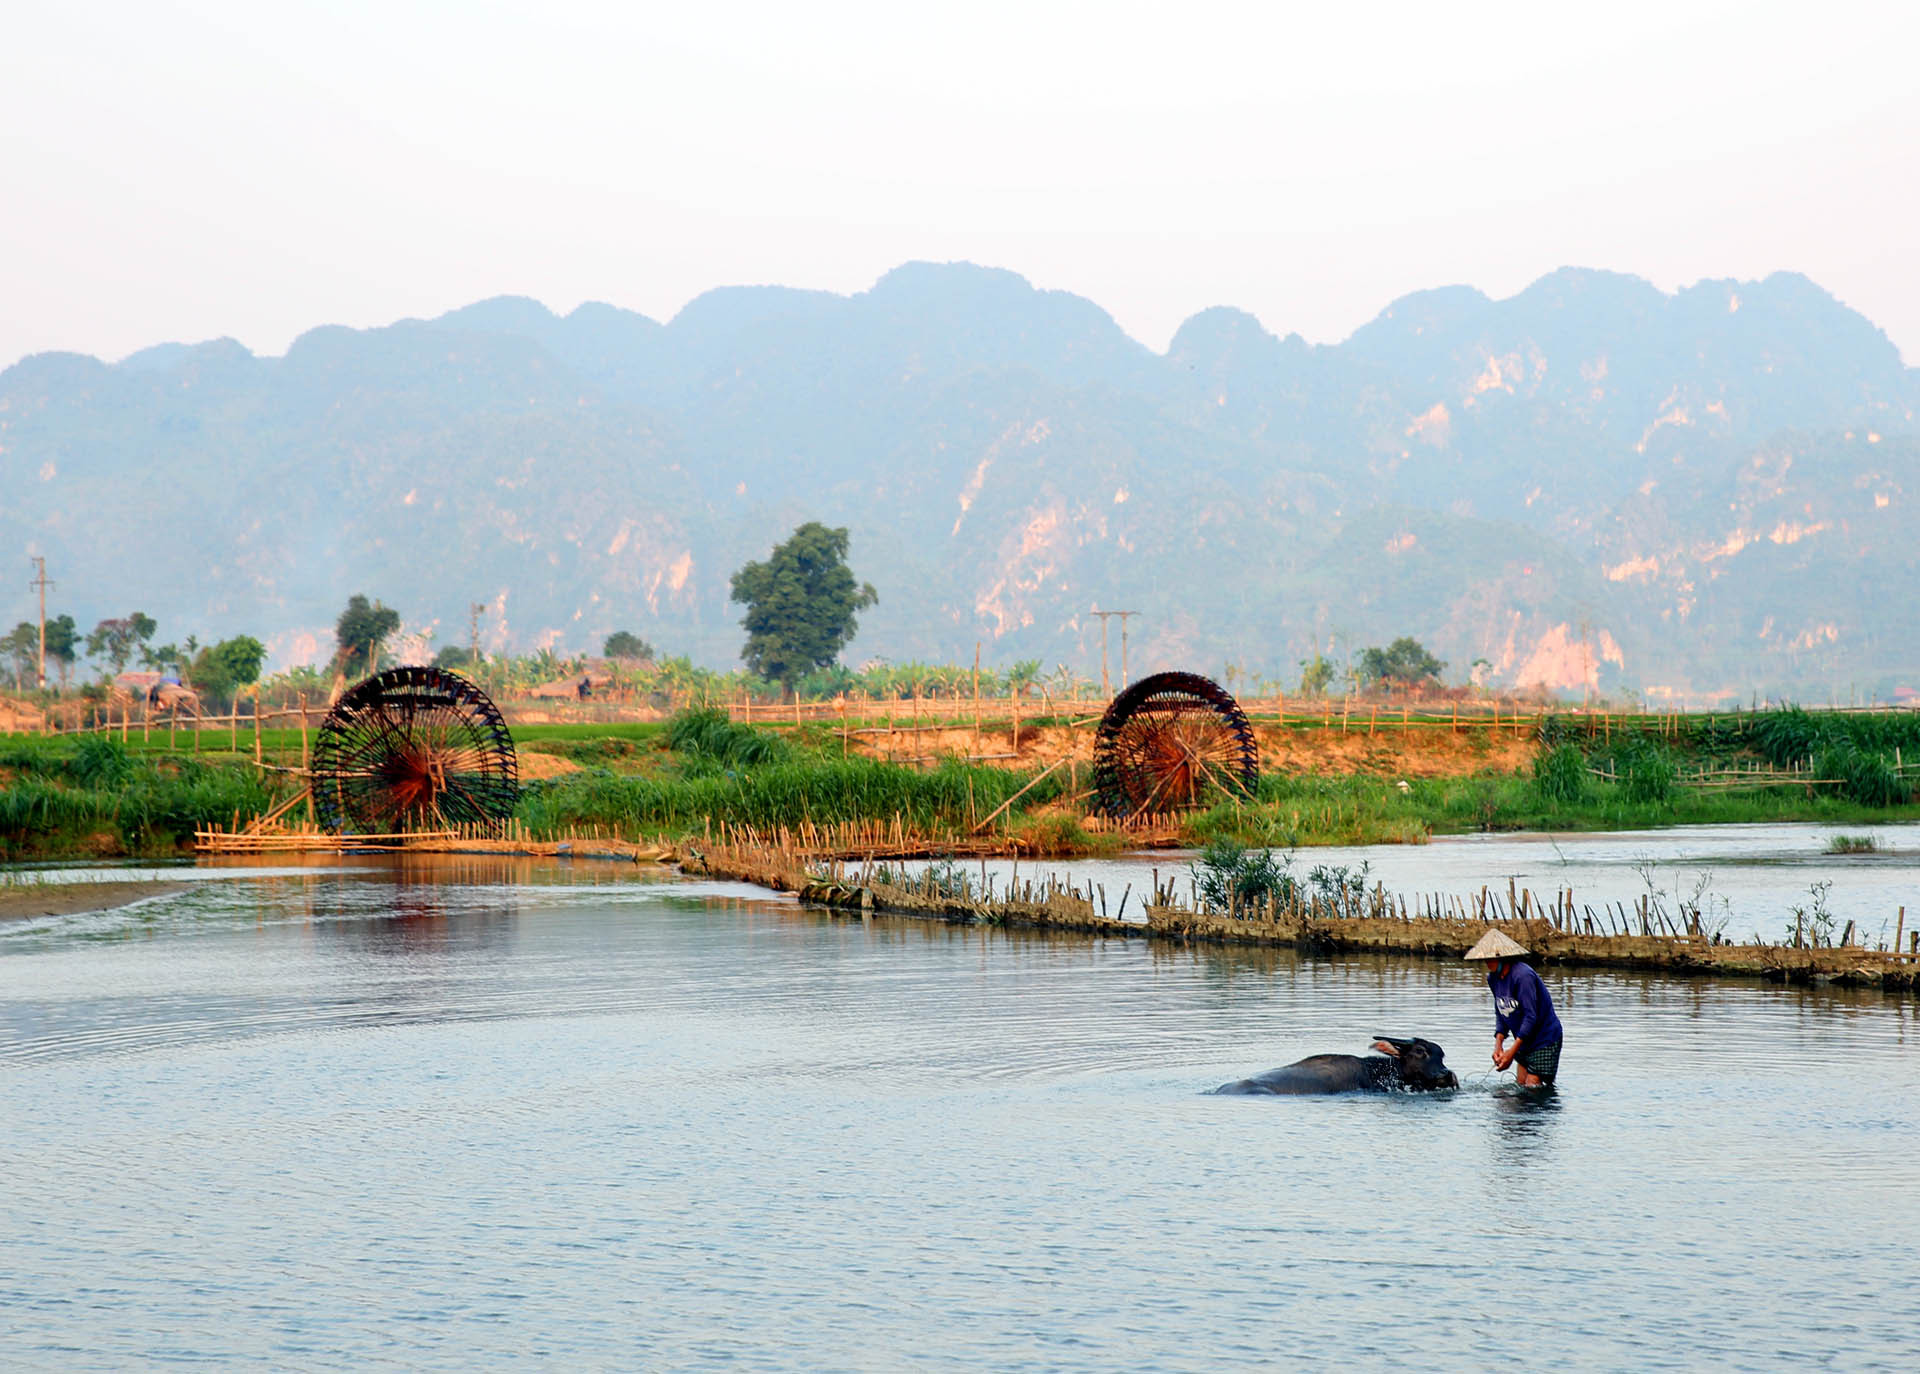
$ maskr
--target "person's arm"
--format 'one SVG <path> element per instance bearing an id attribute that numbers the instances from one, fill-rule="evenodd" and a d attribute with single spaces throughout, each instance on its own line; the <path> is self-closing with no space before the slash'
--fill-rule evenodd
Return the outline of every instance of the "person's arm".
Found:
<path id="1" fill-rule="evenodd" d="M 1503 1059 L 1508 1028 L 1507 1017 L 1500 1011 L 1500 999 L 1497 985 L 1498 975 L 1490 971 L 1487 976 L 1488 987 L 1495 1011 L 1495 1026 L 1493 1036 L 1493 1047 L 1492 1060 L 1497 1070 L 1503 1070 L 1506 1066 L 1507 1061 Z"/>
<path id="2" fill-rule="evenodd" d="M 1541 996 L 1542 986 L 1537 974 L 1529 968 L 1520 967 L 1515 969 L 1512 982 L 1514 995 L 1519 1004 L 1518 1012 L 1510 1021 L 1509 1028 L 1518 1043 L 1533 1040 L 1542 1018 L 1543 1000 Z"/>

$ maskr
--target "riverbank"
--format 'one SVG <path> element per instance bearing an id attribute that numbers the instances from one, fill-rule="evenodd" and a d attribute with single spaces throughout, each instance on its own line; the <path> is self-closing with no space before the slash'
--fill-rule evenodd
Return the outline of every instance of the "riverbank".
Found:
<path id="1" fill-rule="evenodd" d="M 1653 904 L 1614 915 L 1568 904 L 1547 905 L 1526 894 L 1490 890 L 1426 903 L 1346 881 L 1319 888 L 1291 884 L 1242 903 L 1229 897 L 1225 910 L 1185 906 L 1171 882 L 1154 891 L 1114 894 L 1048 879 L 1009 882 L 1007 891 L 978 888 L 957 866 L 912 872 L 874 864 L 821 863 L 772 847 L 721 843 L 688 853 L 682 871 L 766 887 L 855 918 L 886 915 L 961 924 L 984 924 L 1115 938 L 1247 946 L 1283 946 L 1316 953 L 1374 953 L 1457 962 L 1492 925 L 1521 941 L 1545 965 L 1652 970 L 1683 976 L 1733 977 L 1789 985 L 1831 983 L 1905 994 L 1916 990 L 1920 955 L 1898 953 L 1905 934 L 1896 934 L 1893 950 L 1866 948 L 1850 931 L 1837 943 L 1808 938 L 1797 944 L 1733 943 L 1709 932 L 1696 918 L 1671 918 Z"/>
<path id="2" fill-rule="evenodd" d="M 0 884 L 0 921 L 14 921 L 113 910 L 136 902 L 184 891 L 188 885 L 177 881 L 157 880 L 65 882 L 10 875 L 12 880 Z"/>

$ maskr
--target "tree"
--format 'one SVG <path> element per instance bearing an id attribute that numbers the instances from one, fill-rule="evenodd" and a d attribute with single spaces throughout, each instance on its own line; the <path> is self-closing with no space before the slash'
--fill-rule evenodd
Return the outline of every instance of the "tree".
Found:
<path id="1" fill-rule="evenodd" d="M 834 661 L 856 631 L 856 612 L 877 603 L 877 594 L 870 584 L 856 584 L 846 562 L 849 546 L 848 531 L 810 522 L 797 528 L 787 541 L 775 547 L 766 563 L 750 562 L 731 578 L 731 599 L 748 607 L 742 622 L 748 636 L 741 657 L 755 673 L 779 681 L 789 694 L 799 678 Z"/>
<path id="2" fill-rule="evenodd" d="M 205 648 L 198 653 L 192 664 L 192 681 L 202 694 L 228 700 L 238 689 L 257 681 L 266 653 L 264 645 L 252 636 L 241 635 Z"/>
<path id="3" fill-rule="evenodd" d="M 612 659 L 652 662 L 656 657 L 655 649 L 643 639 L 626 630 L 620 630 L 607 637 L 603 645 L 603 656 Z"/>
<path id="4" fill-rule="evenodd" d="M 1301 673 L 1299 687 L 1300 695 L 1314 699 L 1322 696 L 1334 677 L 1334 666 L 1317 650 L 1312 659 L 1300 661 Z"/>
<path id="5" fill-rule="evenodd" d="M 141 650 L 141 657 L 143 664 L 150 669 L 163 672 L 170 668 L 178 672 L 186 667 L 187 661 L 179 646 L 170 643 Z"/>
<path id="6" fill-rule="evenodd" d="M 86 638 L 86 652 L 90 657 L 103 658 L 112 665 L 114 676 L 124 671 L 133 654 L 145 645 L 156 629 L 156 622 L 142 612 L 135 611 L 130 617 L 116 619 L 102 619 Z"/>
<path id="7" fill-rule="evenodd" d="M 399 629 L 400 614 L 376 601 L 370 603 L 364 595 L 352 596 L 336 624 L 339 663 L 342 672 L 349 675 L 372 673 L 377 667 L 381 647 L 386 639 Z"/>
<path id="8" fill-rule="evenodd" d="M 80 646 L 80 635 L 74 618 L 69 614 L 63 614 L 45 624 L 45 645 L 47 658 L 57 664 L 63 691 L 68 684 L 70 670 L 77 659 Z"/>
<path id="9" fill-rule="evenodd" d="M 1438 679 L 1445 666 L 1444 662 L 1436 659 L 1415 639 L 1403 636 L 1395 640 L 1385 649 L 1370 647 L 1363 650 L 1356 665 L 1356 674 L 1363 686 L 1376 682 L 1399 684 L 1410 687 Z"/>
<path id="10" fill-rule="evenodd" d="M 237 685 L 249 685 L 257 681 L 266 656 L 265 646 L 253 636 L 241 635 L 218 643 L 209 652 L 223 665 L 232 681 Z"/>
<path id="11" fill-rule="evenodd" d="M 4 639 L 0 639 L 0 654 L 10 660 L 13 667 L 16 689 L 25 690 L 37 667 L 39 647 L 39 632 L 36 622 L 22 621 Z"/>

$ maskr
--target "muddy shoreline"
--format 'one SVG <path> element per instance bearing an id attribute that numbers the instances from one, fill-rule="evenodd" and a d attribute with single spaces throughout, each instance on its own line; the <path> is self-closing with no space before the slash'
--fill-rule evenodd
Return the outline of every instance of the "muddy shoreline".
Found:
<path id="1" fill-rule="evenodd" d="M 116 909 L 142 900 L 184 891 L 189 884 L 168 880 L 130 880 L 73 882 L 43 881 L 16 882 L 0 885 L 0 921 L 26 920 Z"/>

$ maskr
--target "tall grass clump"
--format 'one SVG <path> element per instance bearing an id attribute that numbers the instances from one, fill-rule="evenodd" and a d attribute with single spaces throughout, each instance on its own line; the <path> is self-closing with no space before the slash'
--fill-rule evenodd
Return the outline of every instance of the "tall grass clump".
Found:
<path id="1" fill-rule="evenodd" d="M 1573 743 L 1563 743 L 1537 755 L 1533 765 L 1533 783 L 1542 800 L 1549 805 L 1577 805 L 1587 792 L 1587 760 L 1581 750 Z"/>
<path id="2" fill-rule="evenodd" d="M 1878 807 L 1899 805 L 1909 800 L 1911 791 L 1886 755 L 1861 749 L 1847 739 L 1831 741 L 1816 758 L 1816 771 L 1820 777 L 1838 780 L 1846 797 L 1861 804 Z"/>
<path id="3" fill-rule="evenodd" d="M 1823 724 L 1802 708 L 1792 706 L 1758 714 L 1751 723 L 1750 734 L 1753 748 L 1774 767 L 1784 768 L 1799 765 L 1811 758 L 1824 740 Z"/>
<path id="4" fill-rule="evenodd" d="M 787 742 L 770 733 L 732 720 L 725 710 L 717 708 L 694 708 L 677 713 L 668 723 L 667 735 L 670 748 L 678 754 L 707 760 L 727 767 L 760 767 L 790 759 L 792 751 Z"/>

